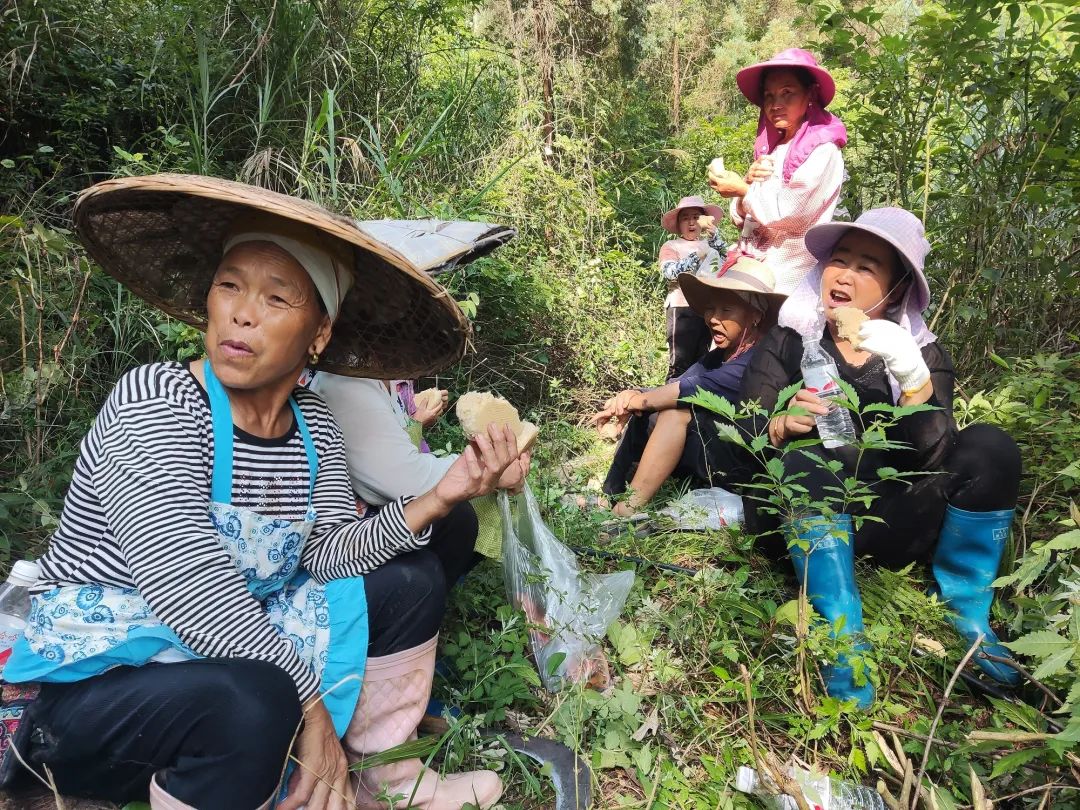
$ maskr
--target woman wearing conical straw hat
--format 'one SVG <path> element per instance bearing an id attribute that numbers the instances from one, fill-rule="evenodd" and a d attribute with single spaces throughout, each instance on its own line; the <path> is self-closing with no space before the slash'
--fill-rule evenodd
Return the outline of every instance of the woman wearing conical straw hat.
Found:
<path id="1" fill-rule="evenodd" d="M 452 556 L 471 529 L 466 500 L 489 491 L 518 460 L 515 437 L 506 430 L 479 437 L 434 487 L 418 497 L 397 499 L 368 519 L 357 517 L 340 430 L 318 395 L 294 385 L 308 364 L 362 376 L 405 377 L 429 373 L 460 358 L 467 336 L 466 320 L 444 291 L 402 257 L 363 235 L 351 222 L 305 202 L 236 183 L 200 177 L 162 175 L 107 181 L 83 193 L 74 212 L 78 234 L 104 269 L 139 295 L 182 321 L 206 327 L 206 357 L 189 363 L 154 363 L 124 374 L 83 442 L 59 527 L 44 558 L 25 637 L 17 643 L 3 675 L 8 682 L 41 684 L 23 720 L 35 733 L 20 736 L 23 759 L 40 770 L 47 766 L 61 792 L 122 802 L 149 798 L 153 809 L 238 810 L 271 805 L 289 752 L 300 764 L 287 776 L 281 808 L 420 807 L 435 810 L 495 804 L 503 786 L 490 770 L 441 777 L 416 759 L 364 768 L 350 786 L 348 766 L 413 738 L 428 699 L 447 587 L 441 556 Z"/>

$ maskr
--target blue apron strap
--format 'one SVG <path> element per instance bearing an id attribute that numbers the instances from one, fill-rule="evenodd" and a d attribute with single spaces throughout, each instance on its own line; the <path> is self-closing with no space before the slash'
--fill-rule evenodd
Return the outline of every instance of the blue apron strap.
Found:
<path id="1" fill-rule="evenodd" d="M 226 391 L 214 373 L 209 358 L 205 358 L 203 365 L 212 416 L 214 451 L 211 496 L 211 502 L 231 504 L 233 469 L 233 427 L 230 404 Z"/>
<path id="2" fill-rule="evenodd" d="M 203 362 L 211 410 L 214 438 L 214 454 L 211 495 L 211 502 L 231 504 L 233 463 L 233 424 L 231 416 L 231 408 L 226 391 L 214 373 L 208 357 Z M 318 460 L 316 450 L 305 419 L 295 399 L 290 396 L 289 403 L 304 445 L 309 469 L 309 505 L 312 499 L 317 473 Z"/>
<path id="3" fill-rule="evenodd" d="M 313 497 L 314 488 L 317 476 L 318 462 L 317 453 L 305 419 L 294 397 L 290 396 L 289 401 L 292 410 L 304 445 L 309 471 L 309 506 Z"/>

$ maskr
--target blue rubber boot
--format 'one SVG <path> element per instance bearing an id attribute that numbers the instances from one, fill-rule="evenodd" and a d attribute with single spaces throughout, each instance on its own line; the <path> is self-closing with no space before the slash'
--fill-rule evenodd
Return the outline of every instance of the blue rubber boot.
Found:
<path id="1" fill-rule="evenodd" d="M 838 515 L 833 522 L 819 515 L 798 519 L 791 526 L 797 538 L 810 544 L 807 551 L 792 545 L 790 555 L 800 584 L 805 580 L 808 598 L 815 611 L 831 624 L 833 637 L 863 634 L 863 624 L 861 600 L 855 580 L 852 523 L 850 515 Z M 860 686 L 855 684 L 853 669 L 847 662 L 847 655 L 840 655 L 835 664 L 823 667 L 827 694 L 842 701 L 856 700 L 859 708 L 868 709 L 874 700 L 874 687 L 868 682 Z M 859 650 L 870 650 L 866 642 L 858 642 L 853 646 Z M 837 622 L 842 619 L 842 627 L 837 631 Z"/>
<path id="2" fill-rule="evenodd" d="M 1011 658 L 1011 653 L 1003 646 L 989 624 L 989 611 L 994 596 L 991 584 L 996 577 L 1014 514 L 1012 509 L 987 512 L 971 512 L 948 505 L 932 566 L 941 597 L 954 613 L 953 624 L 969 646 L 974 643 L 980 633 L 985 635 L 981 650 L 998 657 Z M 974 660 L 983 671 L 996 681 L 1009 685 L 1018 685 L 1021 680 L 1020 674 L 1010 666 L 983 658 L 976 653 Z"/>

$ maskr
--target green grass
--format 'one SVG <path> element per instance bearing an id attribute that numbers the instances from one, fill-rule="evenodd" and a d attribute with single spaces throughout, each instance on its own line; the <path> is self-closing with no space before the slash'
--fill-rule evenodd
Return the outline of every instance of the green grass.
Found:
<path id="1" fill-rule="evenodd" d="M 694 576 L 580 556 L 582 568 L 599 571 L 635 567 L 637 580 L 624 612 L 603 643 L 615 675 L 614 688 L 603 694 L 576 686 L 552 696 L 520 671 L 531 659 L 521 618 L 506 608 L 498 565 L 488 562 L 455 591 L 443 643 L 471 683 L 498 683 L 492 688 L 440 685 L 437 690 L 450 701 L 466 696 L 465 708 L 488 721 L 562 740 L 591 763 L 596 780 L 596 807 L 714 808 L 751 806 L 732 787 L 736 768 L 753 762 L 743 668 L 751 684 L 760 746 L 781 759 L 811 763 L 872 786 L 880 779 L 898 794 L 901 780 L 889 765 L 895 738 L 917 772 L 930 726 L 946 684 L 967 648 L 949 625 L 944 607 L 926 592 L 928 572 L 916 567 L 898 573 L 859 564 L 858 575 L 873 654 L 866 662 L 879 695 L 871 713 L 845 709 L 825 696 L 813 661 L 836 645 L 822 629 L 799 641 L 795 626 L 797 592 L 791 575 L 752 552 L 752 539 L 737 531 L 697 533 L 659 529 L 643 537 L 628 529 L 609 538 L 600 531 L 600 516 L 558 506 L 559 495 L 596 475 L 610 449 L 588 446 L 582 437 L 559 433 L 555 443 L 586 452 L 568 481 L 550 472 L 561 467 L 551 457 L 534 475 L 534 488 L 556 533 L 568 543 L 698 569 Z M 1020 765 L 1008 760 L 1012 746 L 966 740 L 969 730 L 990 727 L 1048 730 L 1046 717 L 1023 703 L 989 702 L 961 681 L 951 696 L 929 752 L 926 787 L 934 786 L 938 807 L 959 807 L 970 800 L 970 766 L 981 783 L 1000 796 L 1063 768 L 1069 743 L 1041 748 Z M 544 807 L 520 779 L 511 778 L 505 807 Z M 677 494 L 677 487 L 669 486 L 656 503 Z M 927 646 L 944 650 L 944 658 L 926 651 Z"/>

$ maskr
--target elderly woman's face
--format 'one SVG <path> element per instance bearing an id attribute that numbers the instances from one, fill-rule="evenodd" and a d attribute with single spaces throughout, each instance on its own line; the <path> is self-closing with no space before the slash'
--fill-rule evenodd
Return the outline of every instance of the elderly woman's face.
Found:
<path id="1" fill-rule="evenodd" d="M 719 289 L 714 290 L 708 306 L 702 313 L 712 335 L 714 348 L 731 349 L 737 347 L 747 331 L 756 327 L 763 315 L 732 291 Z"/>
<path id="2" fill-rule="evenodd" d="M 804 87 L 796 73 L 787 69 L 771 69 L 766 72 L 762 83 L 763 97 L 762 109 L 769 120 L 777 129 L 792 133 L 799 128 L 806 116 L 810 98 L 808 89 Z"/>
<path id="3" fill-rule="evenodd" d="M 224 256 L 214 277 L 207 300 L 208 320 L 206 351 L 216 374 L 227 387 L 250 389 L 275 383 L 290 375 L 294 380 L 310 355 L 322 351 L 330 337 L 330 319 L 320 308 L 317 291 L 307 272 L 291 255 L 271 242 L 245 242 L 234 247 Z"/>
<path id="4" fill-rule="evenodd" d="M 882 318 L 886 310 L 903 292 L 896 286 L 901 278 L 899 260 L 893 247 L 884 240 L 872 234 L 852 229 L 847 231 L 834 247 L 823 271 L 821 285 L 821 296 L 827 320 L 835 321 L 835 310 L 841 307 L 855 307 L 862 310 L 871 318 Z"/>

